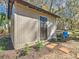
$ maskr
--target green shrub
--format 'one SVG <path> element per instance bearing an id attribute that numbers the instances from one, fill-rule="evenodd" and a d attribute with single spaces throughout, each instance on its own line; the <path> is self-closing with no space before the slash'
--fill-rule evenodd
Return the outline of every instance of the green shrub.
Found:
<path id="1" fill-rule="evenodd" d="M 43 42 L 40 40 L 39 39 L 36 43 L 36 49 L 39 50 L 42 48 L 43 48 Z"/>
<path id="2" fill-rule="evenodd" d="M 26 45 L 24 49 L 24 53 L 26 56 L 29 52 L 30 48 L 26 43 Z"/>

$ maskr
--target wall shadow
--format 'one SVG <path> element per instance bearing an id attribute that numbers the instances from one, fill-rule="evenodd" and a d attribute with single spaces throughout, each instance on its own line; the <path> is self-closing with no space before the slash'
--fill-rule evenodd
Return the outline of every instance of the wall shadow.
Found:
<path id="1" fill-rule="evenodd" d="M 12 41 L 10 37 L 0 37 L 0 49 L 3 50 L 13 50 L 14 48 Z"/>

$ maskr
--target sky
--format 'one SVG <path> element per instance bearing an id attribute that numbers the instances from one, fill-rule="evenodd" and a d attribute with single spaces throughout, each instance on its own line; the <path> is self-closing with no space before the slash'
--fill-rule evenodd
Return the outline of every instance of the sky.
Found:
<path id="1" fill-rule="evenodd" d="M 6 9 L 5 4 L 0 4 L 0 13 L 6 13 Z M 12 15 L 14 15 L 14 4 L 12 10 Z"/>
<path id="2" fill-rule="evenodd" d="M 5 5 L 4 4 L 0 4 L 0 12 L 6 13 L 4 12 L 6 12 Z"/>

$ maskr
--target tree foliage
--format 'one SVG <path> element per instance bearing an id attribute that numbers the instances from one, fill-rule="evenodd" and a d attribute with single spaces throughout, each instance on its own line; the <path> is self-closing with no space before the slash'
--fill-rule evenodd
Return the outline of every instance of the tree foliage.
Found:
<path id="1" fill-rule="evenodd" d="M 52 9 L 51 10 L 52 13 L 56 14 L 62 17 L 62 19 L 59 20 L 56 20 L 60 22 L 58 23 L 59 28 L 61 28 L 61 29 L 64 28 L 65 24 L 67 25 L 68 23 L 69 29 L 79 29 L 78 25 L 79 25 L 79 0 L 53 0 Z M 66 19 L 67 21 L 65 21 Z M 60 27 L 60 26 L 62 26 Z M 63 27 L 61 28 L 61 27 Z M 68 19 L 68 20 L 67 19 Z"/>

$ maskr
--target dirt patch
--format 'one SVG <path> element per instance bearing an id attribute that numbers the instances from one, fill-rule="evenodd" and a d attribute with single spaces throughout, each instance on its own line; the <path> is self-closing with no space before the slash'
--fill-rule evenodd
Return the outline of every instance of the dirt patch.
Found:
<path id="1" fill-rule="evenodd" d="M 19 59 L 39 59 L 43 57 L 44 56 L 50 54 L 48 55 L 52 54 L 53 50 L 49 49 L 45 47 L 44 46 L 41 50 L 37 51 L 35 50 L 37 49 L 31 48 L 31 49 L 28 55 L 20 57 Z"/>
<path id="2" fill-rule="evenodd" d="M 48 48 L 45 46 L 39 51 L 36 51 L 36 50 L 32 48 L 28 55 L 20 57 L 19 59 L 77 59 L 77 57 L 76 56 L 78 51 L 78 45 L 79 43 L 71 40 L 67 42 L 62 43 L 64 42 L 58 42 L 58 46 L 56 46 L 56 47 L 52 49 Z M 64 52 L 59 50 L 58 48 L 62 47 L 63 46 L 69 49 L 70 51 L 71 49 L 71 52 L 65 53 Z M 75 48 L 73 46 L 73 45 L 77 47 Z M 75 49 L 76 49 L 77 49 L 76 51 Z"/>
<path id="3" fill-rule="evenodd" d="M 17 59 L 77 59 L 77 55 L 79 55 L 76 53 L 79 53 L 79 45 L 78 47 L 79 43 L 78 42 L 70 40 L 71 41 L 66 42 L 62 43 L 64 42 L 58 42 L 58 44 L 55 48 L 51 49 L 46 47 L 45 45 L 41 50 L 37 51 L 35 51 L 37 50 L 33 47 L 32 46 L 28 54 L 28 55 L 23 56 L 16 58 L 16 56 L 17 56 L 15 51 L 7 51 L 5 54 L 5 52 L 1 54 L 5 55 L 6 55 L 4 59 L 6 59 L 8 55 L 8 59 L 12 59 L 10 58 Z M 61 46 L 63 46 L 69 49 L 70 51 L 71 49 L 71 52 L 65 53 L 57 48 L 63 47 Z M 1 56 L 3 55 L 0 55 L 0 57 Z M 10 57 L 9 58 L 9 56 L 10 56 Z M 1 58 L 2 58 L 3 57 L 1 57 Z"/>

